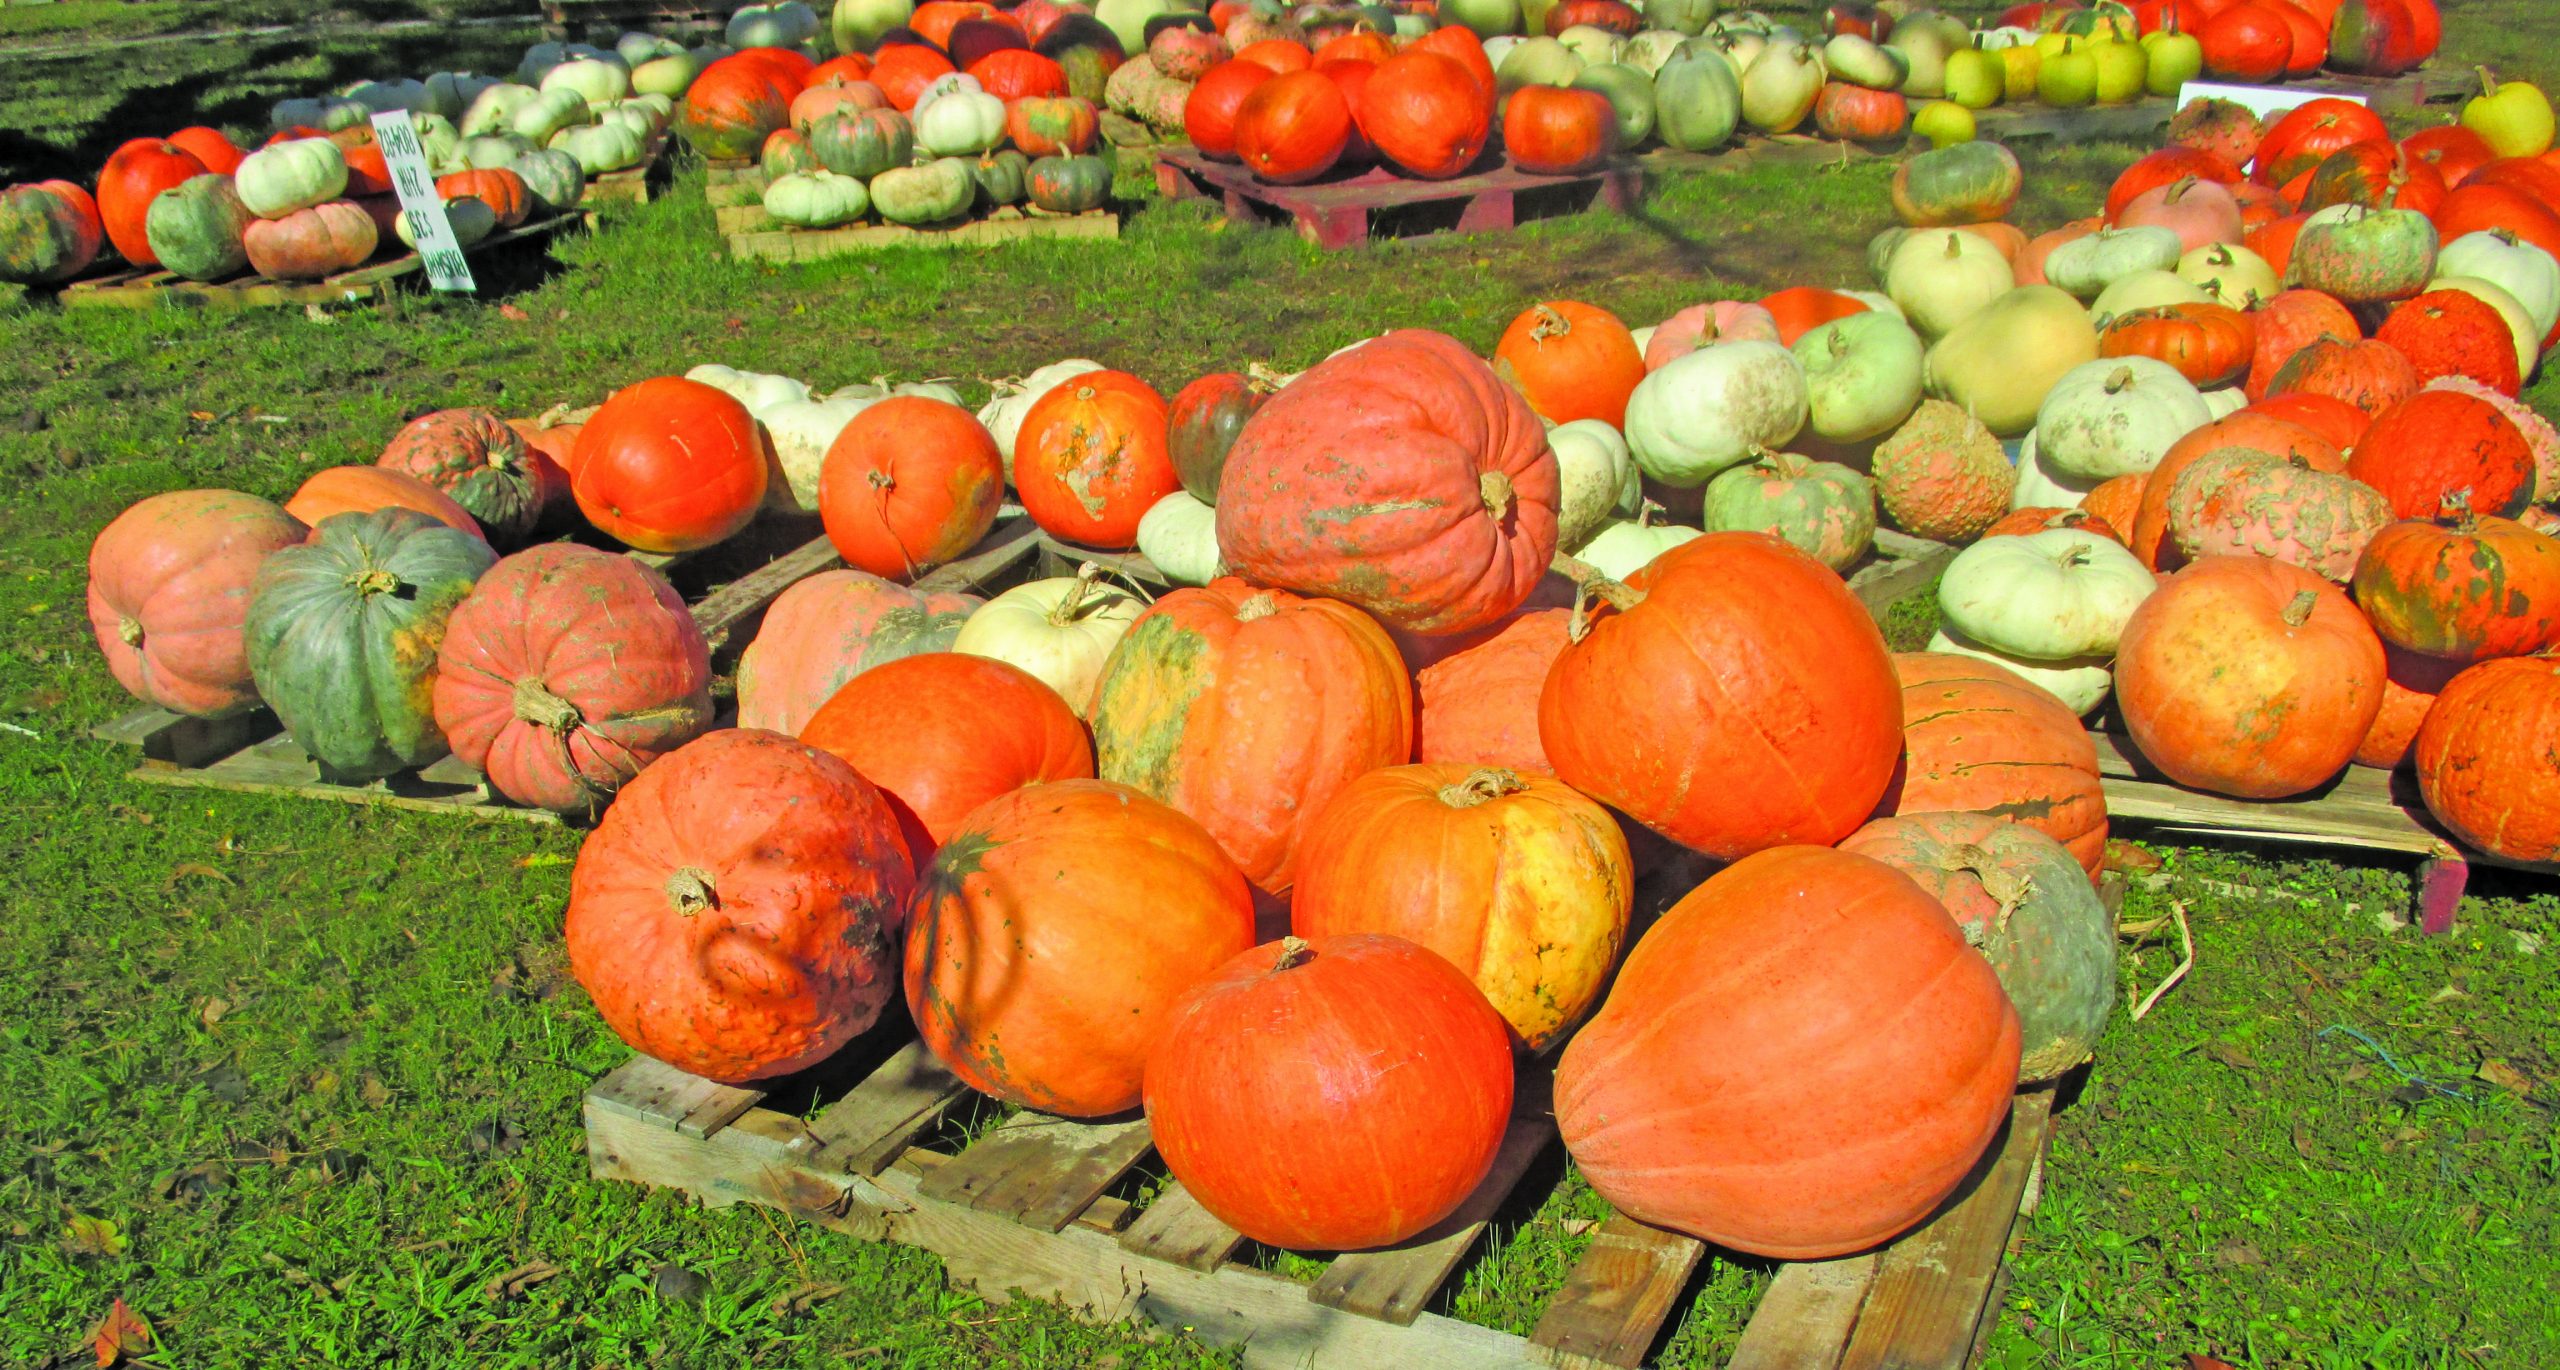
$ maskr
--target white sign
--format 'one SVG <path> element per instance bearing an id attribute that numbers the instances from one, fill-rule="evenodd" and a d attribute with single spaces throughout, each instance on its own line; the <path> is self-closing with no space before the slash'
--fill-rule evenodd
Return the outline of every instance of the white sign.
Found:
<path id="1" fill-rule="evenodd" d="M 2271 114 L 2289 111 L 2315 99 L 2326 98 L 2341 99 L 2361 106 L 2368 103 L 2364 96 L 2333 91 L 2308 90 L 2286 87 L 2244 86 L 2189 80 L 2181 86 L 2180 105 L 2196 99 L 2213 98 L 2240 104 L 2262 119 Z"/>
<path id="2" fill-rule="evenodd" d="M 476 285 L 446 215 L 442 198 L 435 187 L 409 111 L 393 110 L 372 115 L 372 121 L 393 185 L 413 235 L 417 251 L 434 290 L 476 293 Z"/>

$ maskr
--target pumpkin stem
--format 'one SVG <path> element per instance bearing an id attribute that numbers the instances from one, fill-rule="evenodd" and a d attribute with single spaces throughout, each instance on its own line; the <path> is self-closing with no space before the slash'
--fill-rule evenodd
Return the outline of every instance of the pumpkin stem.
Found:
<path id="1" fill-rule="evenodd" d="M 1952 261 L 1957 259 L 1960 255 L 1960 237 L 1957 231 L 1948 230 L 1944 255 L 1947 260 Z"/>
<path id="2" fill-rule="evenodd" d="M 1262 362 L 1255 362 L 1248 365 L 1245 372 L 1249 389 L 1256 393 L 1266 395 L 1275 393 L 1286 385 L 1290 377 L 1282 374 Z"/>
<path id="3" fill-rule="evenodd" d="M 1313 949 L 1310 943 L 1292 934 L 1281 939 L 1279 955 L 1272 968 L 1274 972 L 1290 970 L 1304 964 L 1313 957 Z"/>
<path id="4" fill-rule="evenodd" d="M 2444 493 L 2439 502 L 2439 520 L 2449 522 L 2456 531 L 2467 535 L 2477 530 L 2477 516 L 2471 506 L 2472 492 L 2469 486 Z"/>
<path id="5" fill-rule="evenodd" d="M 1518 774 L 1508 769 L 1488 767 L 1474 770 L 1463 779 L 1440 789 L 1438 796 L 1442 802 L 1454 808 L 1465 809 L 1525 791 L 1528 787 Z"/>
<path id="6" fill-rule="evenodd" d="M 396 574 L 384 568 L 376 567 L 349 573 L 345 582 L 359 593 L 365 595 L 388 594 L 399 589 L 401 582 Z"/>
<path id="7" fill-rule="evenodd" d="M 2107 394 L 2115 395 L 2134 383 L 2136 379 L 2133 370 L 2128 366 L 2119 368 L 2109 376 L 2104 387 Z"/>
<path id="8" fill-rule="evenodd" d="M 1101 573 L 1100 565 L 1086 561 L 1080 565 L 1074 579 L 1074 583 L 1046 618 L 1051 627 L 1063 628 L 1077 620 L 1094 583 Z"/>
<path id="9" fill-rule="evenodd" d="M 1236 610 L 1236 620 L 1241 623 L 1255 621 L 1272 616 L 1278 609 L 1278 604 L 1275 596 L 1266 591 L 1257 593 L 1246 600 Z"/>
<path id="10" fill-rule="evenodd" d="M 690 918 L 718 905 L 710 873 L 697 867 L 688 866 L 677 869 L 662 886 L 679 915 Z"/>
<path id="11" fill-rule="evenodd" d="M 1649 498 L 1640 498 L 1640 505 L 1636 523 L 1638 528 L 1650 528 L 1654 516 L 1667 513 L 1666 509 L 1656 501 Z"/>
<path id="12" fill-rule="evenodd" d="M 1506 473 L 1499 471 L 1484 471 L 1479 476 L 1479 496 L 1487 511 L 1497 523 L 1510 518 L 1514 491 L 1513 481 Z"/>
<path id="13" fill-rule="evenodd" d="M 144 636 L 144 627 L 136 618 L 120 616 L 117 629 L 119 639 L 125 646 L 136 646 L 140 644 Z"/>
<path id="14" fill-rule="evenodd" d="M 1531 342 L 1542 342 L 1550 338 L 1568 336 L 1573 329 L 1570 321 L 1550 305 L 1542 302 L 1534 306 L 1532 311 L 1536 318 L 1529 335 Z"/>
<path id="15" fill-rule="evenodd" d="M 2316 591 L 2307 589 L 2298 593 L 2282 612 L 2282 618 L 2288 627 L 2301 627 L 2308 621 L 2317 605 L 2318 596 Z"/>
<path id="16" fill-rule="evenodd" d="M 572 702 L 549 691 L 545 682 L 538 678 L 529 676 L 516 681 L 513 692 L 513 710 L 518 719 L 534 724 L 555 735 L 563 735 L 583 723 L 582 711 Z"/>
<path id="17" fill-rule="evenodd" d="M 1609 577 L 1598 569 L 1569 555 L 1558 553 L 1551 562 L 1550 570 L 1565 577 L 1584 590 L 1622 612 L 1630 610 L 1643 602 L 1645 594 Z"/>
<path id="18" fill-rule="evenodd" d="M 1941 868 L 1946 871 L 1971 873 L 1997 905 L 1995 917 L 1987 928 L 1966 927 L 1967 941 L 1979 947 L 1990 933 L 2005 933 L 2011 915 L 2033 891 L 2032 879 L 2003 868 L 1989 852 L 1978 844 L 1964 843 L 1952 848 L 1941 861 Z"/>
<path id="19" fill-rule="evenodd" d="M 885 471 L 876 469 L 867 473 L 866 480 L 873 490 L 886 493 L 895 489 L 894 477 Z"/>
<path id="20" fill-rule="evenodd" d="M 2483 97 L 2495 97 L 2499 85 L 2486 65 L 2474 67 L 2481 84 Z"/>

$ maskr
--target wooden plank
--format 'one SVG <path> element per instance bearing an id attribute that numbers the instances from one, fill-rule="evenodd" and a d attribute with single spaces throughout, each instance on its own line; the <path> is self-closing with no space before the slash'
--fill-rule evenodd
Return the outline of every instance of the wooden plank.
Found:
<path id="1" fill-rule="evenodd" d="M 1170 588 L 1171 582 L 1146 556 L 1136 552 L 1115 552 L 1083 547 L 1061 541 L 1045 531 L 1037 533 L 1043 575 L 1054 576 L 1074 575 L 1083 563 L 1093 563 L 1103 575 L 1117 577 L 1156 589 Z"/>
<path id="2" fill-rule="evenodd" d="M 2045 1087 L 2017 1095 L 2004 1139 L 1968 1194 L 1880 1254 L 1873 1284 L 1840 1362 L 1840 1370 L 1964 1370 L 2032 1170 L 2044 1151 L 2054 1090 Z"/>
<path id="3" fill-rule="evenodd" d="M 1462 211 L 1453 231 L 1464 233 L 1511 227 L 1519 193 L 1563 189 L 1594 191 L 1596 202 L 1619 211 L 1631 207 L 1640 195 L 1643 167 L 1632 158 L 1620 158 L 1603 167 L 1578 175 L 1546 175 L 1521 171 L 1502 157 L 1477 172 L 1434 182 L 1404 176 L 1382 167 L 1307 185 L 1279 186 L 1260 181 L 1240 165 L 1213 161 L 1186 144 L 1158 149 L 1156 167 L 1159 191 L 1169 198 L 1220 198 L 1231 221 L 1259 223 L 1265 212 L 1290 218 L 1302 236 L 1328 250 L 1366 240 L 1371 211 L 1456 203 Z"/>
<path id="4" fill-rule="evenodd" d="M 911 1041 L 891 1056 L 850 1093 L 812 1119 L 808 1128 L 820 1146 L 811 1164 L 867 1175 L 879 1174 L 968 1094 L 967 1086 L 940 1064 L 921 1041 Z"/>
<path id="5" fill-rule="evenodd" d="M 667 164 L 665 158 L 672 136 L 662 132 L 652 141 L 639 164 L 621 171 L 607 173 L 587 180 L 582 195 L 580 204 L 646 204 L 652 199 L 655 184 L 666 179 L 660 174 Z"/>
<path id="6" fill-rule="evenodd" d="M 1552 1117 L 1542 1111 L 1532 1116 L 1517 1116 L 1511 1121 L 1487 1177 L 1459 1208 L 1431 1228 L 1395 1248 L 1339 1255 L 1309 1289 L 1309 1298 L 1319 1304 L 1405 1326 L 1414 1321 L 1467 1254 L 1530 1165 L 1558 1137 Z"/>
<path id="7" fill-rule="evenodd" d="M 648 1057 L 637 1055 L 592 1087 L 587 1096 L 589 1108 L 614 1112 L 660 1126 L 692 1139 L 708 1138 L 762 1101 L 764 1092 L 705 1080 Z"/>
<path id="8" fill-rule="evenodd" d="M 278 731 L 282 727 L 274 715 L 262 708 L 220 719 L 197 718 L 158 708 L 145 708 L 119 717 L 92 730 L 92 737 L 140 751 L 147 760 L 183 767 L 198 766 L 230 754 Z"/>
<path id="9" fill-rule="evenodd" d="M 1110 240 L 1119 237 L 1119 215 L 1108 211 L 1056 216 L 1023 213 L 1008 209 L 943 228 L 917 228 L 888 224 L 817 230 L 784 229 L 729 234 L 727 241 L 732 258 L 781 262 L 816 261 L 898 247 L 982 247 L 1023 240 Z"/>
<path id="10" fill-rule="evenodd" d="M 1226 1262 L 1246 1238 L 1209 1212 L 1180 1182 L 1168 1182 L 1167 1186 L 1120 1236 L 1121 1247 L 1135 1255 L 1168 1262 L 1192 1271 L 1213 1271 Z"/>
<path id="11" fill-rule="evenodd" d="M 1025 1110 L 983 1136 L 925 1181 L 928 1197 L 1003 1216 L 1041 1231 L 1058 1232 L 1143 1158 L 1151 1146 L 1151 1134 L 1144 1119 L 1102 1123 L 1080 1122 Z"/>
<path id="12" fill-rule="evenodd" d="M 1640 1367 L 1706 1252 L 1705 1243 L 1615 1214 L 1594 1233 L 1593 1242 L 1546 1307 L 1529 1340 L 1545 1363 L 1570 1370 L 1598 1367 Z"/>
<path id="13" fill-rule="evenodd" d="M 1039 549 L 1036 527 L 1014 506 L 1008 506 L 996 527 L 968 555 L 925 574 L 914 581 L 914 589 L 927 592 L 981 589 L 1033 557 Z"/>
<path id="14" fill-rule="evenodd" d="M 1872 1282 L 1878 1258 L 1870 1252 L 1827 1261 L 1783 1265 L 1762 1298 L 1728 1362 L 1728 1370 L 1832 1370 L 1837 1367 Z"/>
<path id="15" fill-rule="evenodd" d="M 840 556 L 828 538 L 820 537 L 708 593 L 689 612 L 716 652 L 734 626 L 769 605 L 780 594 L 798 581 L 843 564 Z"/>
<path id="16" fill-rule="evenodd" d="M 163 271 L 135 277 L 109 277 L 65 286 L 59 298 L 66 307 L 156 308 L 163 304 L 220 311 L 253 308 L 340 304 L 368 300 L 421 271 L 421 260 L 413 250 L 314 282 L 280 282 L 251 277 L 210 283 L 185 280 Z M 549 236 L 571 226 L 587 223 L 588 213 L 575 210 L 497 232 L 464 250 L 468 258 L 511 243 Z"/>
<path id="17" fill-rule="evenodd" d="M 2147 98 L 2119 104 L 2065 108 L 2029 104 L 2005 105 L 1976 112 L 1979 135 L 1995 141 L 2034 138 L 2073 140 L 2104 139 L 2147 140 L 2172 119 L 2178 103 L 2165 98 Z"/>

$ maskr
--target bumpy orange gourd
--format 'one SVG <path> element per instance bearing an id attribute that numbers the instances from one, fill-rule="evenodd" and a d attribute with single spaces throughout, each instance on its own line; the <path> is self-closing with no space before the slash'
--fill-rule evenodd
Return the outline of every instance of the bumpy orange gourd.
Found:
<path id="1" fill-rule="evenodd" d="M 2560 661 L 2539 657 L 2487 661 L 2464 670 L 2442 689 L 2419 731 L 2413 753 L 2422 796 L 2430 811 L 2465 843 L 2508 860 L 2560 861 L 2560 767 L 2552 759 L 2560 753 Z"/>
<path id="2" fill-rule="evenodd" d="M 1994 662 L 1953 653 L 1902 653 L 1892 659 L 1902 690 L 1905 720 L 1903 762 L 1875 813 L 1879 816 L 1940 812 L 1979 814 L 2031 826 L 2058 840 L 2094 878 L 2103 855 L 2109 825 L 2095 746 L 2082 723 L 2047 692 Z"/>

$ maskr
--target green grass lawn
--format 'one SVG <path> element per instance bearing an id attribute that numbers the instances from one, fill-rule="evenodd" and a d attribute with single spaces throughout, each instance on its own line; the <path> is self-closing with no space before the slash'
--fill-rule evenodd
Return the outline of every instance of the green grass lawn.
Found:
<path id="1" fill-rule="evenodd" d="M 155 1325 L 167 1366 L 1195 1365 L 1220 1353 L 950 1289 L 929 1257 L 585 1178 L 578 1096 L 625 1054 L 566 976 L 557 933 L 576 833 L 139 786 L 85 730 L 129 706 L 97 663 L 80 604 L 87 541 L 125 503 L 156 490 L 222 484 L 280 497 L 316 466 L 370 459 L 406 413 L 469 402 L 520 414 L 710 360 L 837 384 L 878 374 L 985 381 L 1077 354 L 1133 369 L 1163 387 L 1255 360 L 1290 369 L 1389 326 L 1441 327 L 1482 350 L 1528 301 L 1571 295 L 1647 322 L 1681 305 L 1798 281 L 1857 282 L 1864 239 L 1885 222 L 1883 165 L 1671 180 L 1632 219 L 1558 218 L 1497 239 L 1413 241 L 1325 256 L 1283 234 L 1227 229 L 1198 207 L 1140 203 L 1119 246 L 1031 245 L 980 254 L 901 253 L 778 270 L 719 257 L 694 170 L 671 196 L 498 278 L 515 309 L 411 298 L 398 313 L 218 317 L 15 309 L 0 325 L 0 622 L 16 623 L 0 657 L 0 1233 L 0 1365 L 93 1364 L 81 1338 L 119 1296 Z M 2553 1094 L 2560 1089 L 2560 903 L 2549 883 L 2482 874 L 2451 938 L 2397 925 L 2411 894 L 2408 868 L 2166 848 L 2161 886 L 2133 892 L 2128 921 L 2188 912 L 2197 966 L 2141 1023 L 2120 1016 L 2060 1125 L 2040 1209 L 2023 1228 L 1991 1359 L 2000 1367 L 2159 1367 L 2201 1350 L 2252 1367 L 2560 1365 Z M 1455 1316 L 1525 1332 L 1603 1208 L 1553 1156 L 1447 1300 Z M 1760 1263 L 1711 1263 L 1662 1356 L 1673 1366 L 1720 1365 L 1768 1276 Z M 2084 148 L 2036 159 L 2022 221 L 2039 227 L 2080 212 L 2134 149 Z M 60 98 L 69 148 L 98 137 L 69 81 L 0 89 L 0 130 L 32 99 Z M 2155 932 L 2127 956 L 2125 987 L 2148 990 L 2176 963 L 2175 932 Z M 217 76 L 262 102 L 309 49 Z M 2560 382 L 2533 397 L 2560 413 Z"/>

